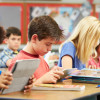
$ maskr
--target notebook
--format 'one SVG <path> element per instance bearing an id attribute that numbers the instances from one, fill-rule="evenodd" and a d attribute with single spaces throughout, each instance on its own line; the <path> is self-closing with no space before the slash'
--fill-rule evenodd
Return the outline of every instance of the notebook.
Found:
<path id="1" fill-rule="evenodd" d="M 52 84 L 40 84 L 33 86 L 32 90 L 33 89 L 34 90 L 58 90 L 56 91 L 61 90 L 65 90 L 63 91 L 70 90 L 74 90 L 78 91 L 83 90 L 85 89 L 85 85 L 66 85 Z"/>
<path id="2" fill-rule="evenodd" d="M 25 85 L 27 85 L 29 79 L 33 74 L 38 67 L 40 62 L 40 60 L 38 59 L 27 59 L 23 60 L 17 60 L 12 70 L 13 76 L 13 80 L 11 86 L 10 84 L 8 89 L 2 89 L 1 93 L 4 94 L 13 92 L 22 91 L 23 90 Z"/>

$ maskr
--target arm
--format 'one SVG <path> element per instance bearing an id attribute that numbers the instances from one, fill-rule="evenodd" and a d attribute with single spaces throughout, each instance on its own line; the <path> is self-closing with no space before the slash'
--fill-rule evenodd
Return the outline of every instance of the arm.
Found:
<path id="1" fill-rule="evenodd" d="M 67 55 L 65 56 L 63 56 L 62 59 L 62 67 L 65 69 L 71 69 L 73 64 L 72 59 L 72 57 Z"/>
<path id="2" fill-rule="evenodd" d="M 63 75 L 64 75 L 63 70 L 63 68 L 55 66 L 55 67 L 41 77 L 34 82 L 33 85 L 37 84 L 41 84 L 52 83 L 56 83 L 59 78 L 60 80 L 60 76 Z"/>
<path id="3" fill-rule="evenodd" d="M 8 59 L 10 60 L 7 60 L 6 64 L 8 68 L 10 66 L 12 59 Z"/>

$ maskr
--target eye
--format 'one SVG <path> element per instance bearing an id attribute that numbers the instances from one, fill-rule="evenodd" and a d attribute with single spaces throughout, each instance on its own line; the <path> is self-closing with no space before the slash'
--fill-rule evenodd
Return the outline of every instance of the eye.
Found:
<path id="1" fill-rule="evenodd" d="M 50 44 L 46 44 L 46 46 L 50 46 Z"/>
<path id="2" fill-rule="evenodd" d="M 12 38 L 12 40 L 15 40 L 15 38 Z"/>
<path id="3" fill-rule="evenodd" d="M 21 39 L 18 39 L 19 42 Z"/>

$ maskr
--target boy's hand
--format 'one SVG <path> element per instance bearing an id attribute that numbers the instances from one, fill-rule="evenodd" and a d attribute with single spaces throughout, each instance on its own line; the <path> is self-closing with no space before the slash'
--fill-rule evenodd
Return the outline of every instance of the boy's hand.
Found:
<path id="1" fill-rule="evenodd" d="M 36 79 L 35 80 L 34 75 L 31 76 L 33 77 L 30 77 L 29 81 L 27 86 L 25 86 L 24 93 L 29 92 L 30 92 L 32 87 L 33 87 L 33 83 L 34 83 Z"/>
<path id="2" fill-rule="evenodd" d="M 37 80 L 36 84 L 39 84 L 44 83 L 42 84 L 49 83 L 56 83 L 59 78 L 60 80 L 60 76 L 64 74 L 62 70 L 64 69 L 61 67 L 59 67 L 55 66 L 54 68 L 45 74 L 39 79 Z"/>
<path id="3" fill-rule="evenodd" d="M 4 72 L 3 71 L 1 75 L 0 76 L 0 90 L 2 88 L 6 89 L 10 88 L 7 86 L 10 85 L 13 78 L 12 79 L 12 74 L 8 71 Z"/>

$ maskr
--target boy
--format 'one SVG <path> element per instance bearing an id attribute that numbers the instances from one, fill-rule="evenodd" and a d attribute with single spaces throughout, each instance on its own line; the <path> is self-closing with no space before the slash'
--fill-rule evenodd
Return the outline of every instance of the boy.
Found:
<path id="1" fill-rule="evenodd" d="M 5 42 L 7 43 L 7 47 L 5 48 L 4 49 L 0 55 L 0 68 L 5 68 L 9 66 L 13 57 L 15 57 L 18 53 L 18 49 L 21 43 L 21 33 L 19 29 L 15 27 L 9 27 L 6 31 L 6 37 Z"/>
<path id="2" fill-rule="evenodd" d="M 49 67 L 43 57 L 48 51 L 51 51 L 51 47 L 55 42 L 59 41 L 59 40 L 62 36 L 62 31 L 59 27 L 57 23 L 49 16 L 39 16 L 41 17 L 37 17 L 32 20 L 29 25 L 28 30 L 28 42 L 25 48 L 19 52 L 19 53 L 12 61 L 10 67 L 9 65 L 9 70 L 12 70 L 13 67 L 16 61 L 16 60 L 27 59 L 34 59 L 39 58 L 40 60 L 40 64 L 38 68 L 37 69 L 34 74 L 34 78 L 38 79 L 34 82 L 34 84 L 45 83 L 56 83 L 56 81 L 61 77 L 59 76 L 65 74 L 62 72 L 62 68 L 58 67 L 54 67 L 50 72 Z"/>

